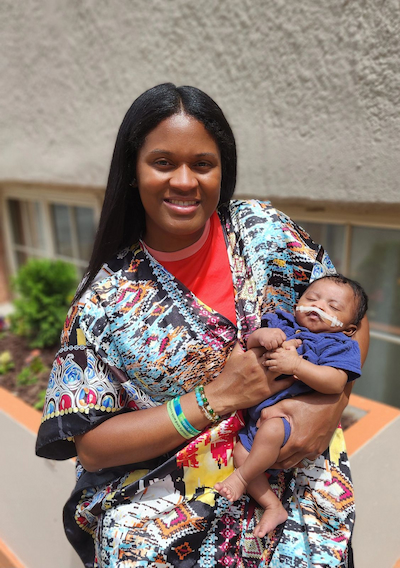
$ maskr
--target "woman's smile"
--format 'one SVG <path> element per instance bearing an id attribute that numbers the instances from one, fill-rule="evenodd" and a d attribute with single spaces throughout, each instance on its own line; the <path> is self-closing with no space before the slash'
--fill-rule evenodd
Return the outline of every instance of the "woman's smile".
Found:
<path id="1" fill-rule="evenodd" d="M 186 213 L 191 209 L 197 207 L 199 203 L 199 201 L 195 200 L 186 200 L 168 199 L 163 200 L 168 204 L 179 209 L 181 209 Z"/>
<path id="2" fill-rule="evenodd" d="M 145 210 L 146 224 L 144 240 L 148 246 L 160 251 L 170 252 L 183 249 L 196 242 L 201 236 L 207 221 L 215 210 L 219 202 L 221 181 L 221 162 L 220 153 L 217 143 L 201 122 L 188 115 L 181 113 L 167 118 L 148 134 L 143 145 L 139 151 L 136 168 L 138 188 L 143 206 Z"/>

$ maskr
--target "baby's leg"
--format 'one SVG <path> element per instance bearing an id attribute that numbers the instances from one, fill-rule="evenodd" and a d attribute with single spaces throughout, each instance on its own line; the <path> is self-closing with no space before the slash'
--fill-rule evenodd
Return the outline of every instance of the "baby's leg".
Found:
<path id="1" fill-rule="evenodd" d="M 256 537 L 263 537 L 273 530 L 287 519 L 288 515 L 281 502 L 273 491 L 264 472 L 264 471 L 247 484 L 247 491 L 265 510 L 261 519 L 255 528 L 254 533 Z M 251 452 L 255 451 L 259 452 L 266 451 L 272 460 L 265 469 L 268 469 L 276 460 L 285 437 L 285 430 L 282 418 L 275 418 L 267 421 L 262 424 L 256 434 Z"/>
<path id="2" fill-rule="evenodd" d="M 240 498 L 241 495 L 246 491 L 247 483 L 242 477 L 240 473 L 240 467 L 250 455 L 240 441 L 235 445 L 234 454 L 234 459 L 235 471 L 222 482 L 216 483 L 214 487 L 220 494 L 232 502 Z"/>
<path id="3" fill-rule="evenodd" d="M 262 473 L 275 462 L 284 438 L 284 430 L 281 418 L 274 418 L 262 423 L 255 436 L 253 445 L 249 454 L 240 442 L 235 446 L 234 455 L 234 462 L 237 469 L 224 481 L 215 485 L 215 489 L 222 495 L 232 501 L 239 499 L 246 489 L 248 484 Z"/>
<path id="4" fill-rule="evenodd" d="M 280 524 L 286 521 L 288 517 L 288 515 L 281 502 L 275 494 L 272 489 L 265 474 L 263 473 L 248 484 L 247 491 L 265 510 L 261 519 L 254 529 L 254 535 L 261 538 L 276 528 Z"/>

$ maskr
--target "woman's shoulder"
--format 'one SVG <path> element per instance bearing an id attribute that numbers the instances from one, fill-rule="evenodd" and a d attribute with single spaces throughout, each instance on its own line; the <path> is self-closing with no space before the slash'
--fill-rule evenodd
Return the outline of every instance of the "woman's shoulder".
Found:
<path id="1" fill-rule="evenodd" d="M 72 306 L 70 310 L 74 317 L 79 319 L 84 312 L 91 311 L 96 307 L 100 308 L 100 305 L 106 306 L 112 304 L 115 299 L 118 295 L 118 291 L 122 282 L 129 280 L 134 281 L 138 266 L 144 258 L 143 251 L 138 242 L 133 246 L 120 251 L 107 261 L 102 266 L 88 287 Z M 83 288 L 85 284 L 85 277 L 79 286 Z"/>
<path id="2" fill-rule="evenodd" d="M 283 212 L 275 208 L 271 202 L 267 200 L 249 199 L 235 199 L 226 204 L 220 206 L 220 212 L 226 212 L 231 218 L 239 218 L 242 220 L 246 218 L 252 218 L 263 221 L 267 220 L 275 223 L 279 225 L 294 225 L 293 221 Z"/>
<path id="3" fill-rule="evenodd" d="M 227 204 L 225 204 L 221 207 L 225 207 L 231 214 L 237 213 L 248 214 L 262 214 L 268 211 L 272 211 L 274 209 L 270 201 L 265 201 L 254 199 L 233 199 Z"/>
<path id="4" fill-rule="evenodd" d="M 309 235 L 304 231 L 284 213 L 274 207 L 270 201 L 262 201 L 254 199 L 244 200 L 231 200 L 228 204 L 219 208 L 219 213 L 222 221 L 235 232 L 252 237 L 256 234 L 259 239 L 265 238 L 271 240 L 275 239 L 280 242 L 290 243 L 296 241 L 311 243 Z"/>
<path id="5" fill-rule="evenodd" d="M 114 290 L 118 288 L 121 281 L 127 279 L 134 279 L 138 267 L 144 259 L 143 250 L 138 242 L 136 244 L 120 251 L 104 263 L 85 292 L 78 301 L 85 304 L 91 296 L 96 295 L 100 298 L 110 297 Z"/>
<path id="6" fill-rule="evenodd" d="M 136 252 L 134 246 L 123 250 L 115 255 L 100 268 L 92 282 L 71 306 L 68 312 L 61 335 L 61 349 L 71 345 L 77 345 L 86 343 L 82 335 L 82 329 L 87 327 L 88 322 L 92 325 L 97 325 L 104 320 L 105 310 L 116 301 L 121 280 L 124 278 L 124 273 L 128 273 L 133 264 Z M 84 277 L 79 287 L 83 289 L 85 285 L 85 278 Z"/>

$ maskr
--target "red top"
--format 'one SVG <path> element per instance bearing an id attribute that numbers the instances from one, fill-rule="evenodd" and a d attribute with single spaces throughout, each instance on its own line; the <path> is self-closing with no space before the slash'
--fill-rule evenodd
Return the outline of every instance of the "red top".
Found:
<path id="1" fill-rule="evenodd" d="M 182 250 L 170 253 L 157 251 L 144 244 L 154 258 L 189 289 L 205 304 L 224 316 L 236 325 L 236 316 L 232 276 L 224 236 L 218 215 L 215 211 L 206 226 L 202 236 L 196 243 Z"/>

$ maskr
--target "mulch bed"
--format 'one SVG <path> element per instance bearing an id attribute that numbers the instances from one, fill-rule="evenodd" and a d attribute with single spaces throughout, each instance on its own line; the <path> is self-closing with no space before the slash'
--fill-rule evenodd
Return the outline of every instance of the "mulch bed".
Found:
<path id="1" fill-rule="evenodd" d="M 44 348 L 39 350 L 30 347 L 25 339 L 15 335 L 8 331 L 3 331 L 0 335 L 0 354 L 5 351 L 9 352 L 14 363 L 14 368 L 5 374 L 0 374 L 0 386 L 16 395 L 33 407 L 37 403 L 41 391 L 47 387 L 50 370 L 56 353 L 59 347 Z M 17 377 L 21 370 L 29 364 L 29 360 L 32 356 L 32 352 L 38 355 L 46 368 L 37 375 L 37 380 L 34 384 L 26 385 L 19 385 L 17 381 Z"/>

